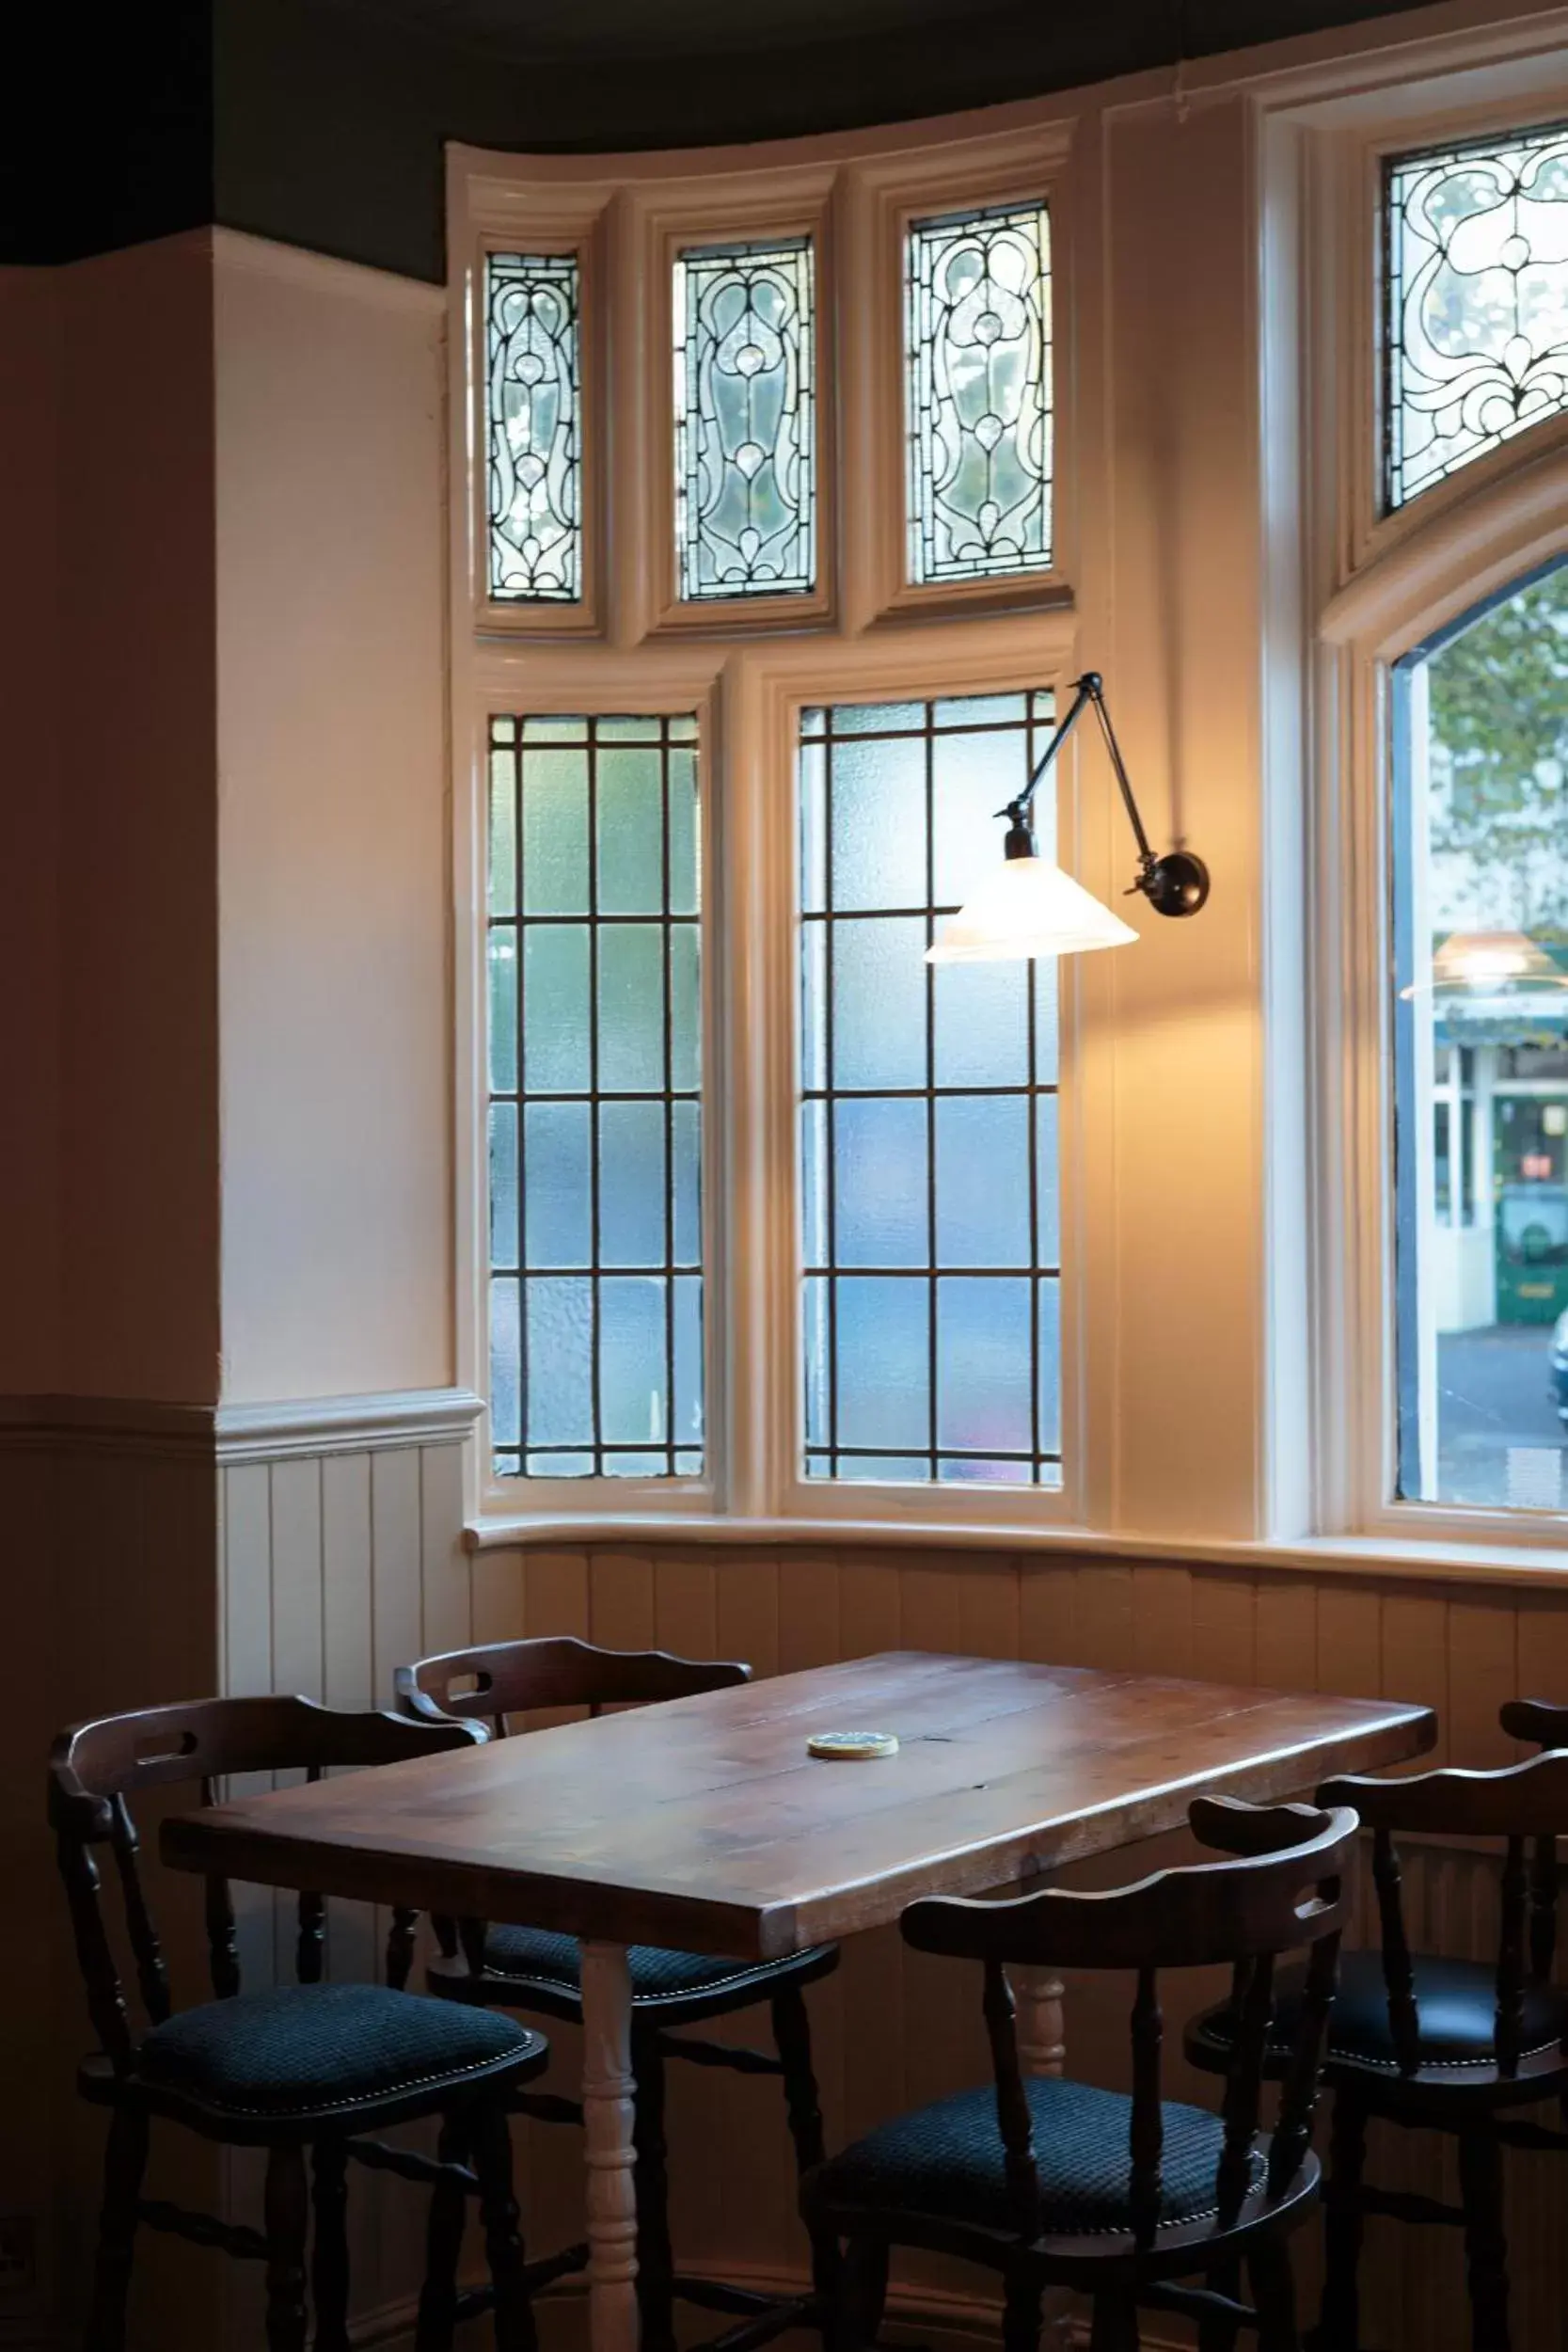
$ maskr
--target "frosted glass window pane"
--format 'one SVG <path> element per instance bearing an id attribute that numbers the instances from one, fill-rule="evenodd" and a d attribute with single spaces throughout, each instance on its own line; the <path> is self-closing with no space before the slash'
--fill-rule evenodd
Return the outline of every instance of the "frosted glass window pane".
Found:
<path id="1" fill-rule="evenodd" d="M 1006 576 L 1049 567 L 1052 560 L 1052 295 L 1049 220 L 1044 205 L 1033 204 L 912 222 L 906 241 L 906 406 L 909 441 L 908 551 L 910 580 L 918 584 Z"/>
<path id="2" fill-rule="evenodd" d="M 704 1434 L 703 1318 L 703 1285 L 701 1278 L 682 1276 L 673 1283 L 673 1332 L 674 1391 L 674 1438 L 689 1447 L 699 1447 Z M 701 1469 L 701 1453 L 689 1454 L 684 1473 L 677 1455 L 677 1474 L 692 1474 L 692 1465 Z"/>
<path id="3" fill-rule="evenodd" d="M 495 253 L 487 257 L 485 274 L 486 429 L 488 467 L 488 586 L 493 598 L 525 602 L 570 602 L 581 599 L 581 450 L 578 264 L 575 255 L 532 256 Z"/>
<path id="4" fill-rule="evenodd" d="M 688 599 L 809 593 L 816 583 L 815 374 L 814 261 L 810 239 L 690 250 L 676 256 L 673 278 L 676 546 L 681 596 Z"/>
<path id="5" fill-rule="evenodd" d="M 1568 405 L 1568 126 L 1560 125 L 1387 160 L 1385 168 L 1385 501 L 1391 510 Z"/>
<path id="6" fill-rule="evenodd" d="M 525 927 L 524 971 L 524 1055 L 527 1089 L 531 1092 L 584 1091 L 590 1083 L 589 933 L 586 926 Z"/>
<path id="7" fill-rule="evenodd" d="M 492 1103 L 489 1115 L 489 1169 L 491 1263 L 495 1268 L 515 1268 L 518 1263 L 519 1216 L 516 1107 L 512 1103 Z"/>
<path id="8" fill-rule="evenodd" d="M 949 1096 L 936 1101 L 936 1263 L 944 1266 L 1027 1266 L 1031 1262 L 1029 1223 L 1030 1208 L 1029 1096 L 1022 1093 L 1008 1096 Z"/>
<path id="9" fill-rule="evenodd" d="M 596 771 L 597 907 L 600 914 L 652 914 L 661 912 L 664 901 L 663 866 L 664 766 L 658 746 L 624 746 L 599 750 Z"/>
<path id="10" fill-rule="evenodd" d="M 511 914 L 516 911 L 515 816 L 515 753 L 509 748 L 492 750 L 490 767 L 490 850 L 488 878 L 489 913 L 493 915 Z"/>
<path id="11" fill-rule="evenodd" d="M 923 951 L 954 902 L 942 895 L 993 866 L 1001 849 L 994 811 L 1022 790 L 1051 726 L 1051 697 L 1036 692 L 807 712 L 801 743 L 800 1141 L 804 1473 L 811 1478 L 1060 1486 L 1055 1280 L 1059 1252 L 1054 966 L 927 967 Z M 1042 834 L 1052 833 L 1048 784 L 1037 806 Z"/>
<path id="12" fill-rule="evenodd" d="M 670 870 L 669 905 L 672 914 L 695 915 L 698 910 L 700 887 L 700 841 L 695 750 L 683 750 L 672 745 L 668 756 L 668 817 Z"/>
<path id="13" fill-rule="evenodd" d="M 703 1458 L 700 817 L 693 719 L 633 714 L 602 718 L 496 716 L 491 723 L 489 993 L 492 1391 L 498 1476 L 700 1477 Z"/>
<path id="14" fill-rule="evenodd" d="M 701 1171 L 701 1109 L 696 1102 L 676 1102 L 671 1107 L 673 1166 L 672 1172 L 673 1264 L 693 1267 L 701 1265 L 702 1248 L 700 1175 Z"/>
<path id="15" fill-rule="evenodd" d="M 517 1082 L 517 1013 L 516 935 L 514 928 L 499 926 L 491 929 L 487 945 L 489 1002 L 488 1019 L 490 1088 L 493 1093 L 515 1092 Z"/>
<path id="16" fill-rule="evenodd" d="M 605 1103 L 599 1108 L 599 1229 L 601 1263 L 610 1267 L 653 1267 L 664 1264 L 666 1201 L 662 1163 L 665 1142 L 666 1106 L 661 1103 Z"/>
<path id="17" fill-rule="evenodd" d="M 671 1057 L 670 1083 L 674 1089 L 695 1091 L 700 1085 L 701 1034 L 700 1005 L 700 934 L 696 924 L 673 926 L 670 935 Z"/>
<path id="18" fill-rule="evenodd" d="M 836 1279 L 837 1436 L 839 1445 L 896 1452 L 919 1447 L 927 1440 L 930 1404 L 927 1373 L 929 1290 L 923 1279 L 844 1275 Z"/>
<path id="19" fill-rule="evenodd" d="M 1022 963 L 995 963 L 935 966 L 933 979 L 933 1015 L 936 1083 L 940 1087 L 1022 1086 L 1028 1083 L 1030 966 Z"/>
<path id="20" fill-rule="evenodd" d="M 524 1109 L 524 1145 L 527 1178 L 525 1222 L 525 1263 L 531 1268 L 584 1268 L 592 1259 L 592 1155 L 590 1109 L 587 1104 L 527 1103 Z"/>
<path id="21" fill-rule="evenodd" d="M 929 937 L 923 918 L 847 919 L 832 926 L 832 1084 L 841 1089 L 886 1089 L 924 1085 L 926 1076 L 927 968 L 922 961 Z"/>
<path id="22" fill-rule="evenodd" d="M 586 751 L 554 746 L 529 749 L 523 756 L 522 844 L 526 913 L 584 914 L 589 912 L 588 807 L 589 770 Z"/>
<path id="23" fill-rule="evenodd" d="M 586 1277 L 531 1276 L 526 1283 L 527 1444 L 531 1445 L 567 1445 L 594 1428 L 592 1354 L 594 1284 Z"/>
<path id="24" fill-rule="evenodd" d="M 990 1457 L 1007 1453 L 1024 1457 L 1015 1465 L 1015 1480 L 1026 1478 L 1033 1441 L 1030 1285 L 1024 1279 L 945 1278 L 937 1283 L 938 1389 L 937 1430 L 939 1447 Z"/>
<path id="25" fill-rule="evenodd" d="M 831 823 L 832 906 L 837 913 L 865 907 L 923 906 L 926 902 L 926 742 L 918 738 L 851 740 L 833 748 Z"/>
<path id="26" fill-rule="evenodd" d="M 498 1446 L 518 1443 L 520 1428 L 520 1391 L 518 1373 L 520 1347 L 520 1317 L 517 1280 L 499 1278 L 492 1281 L 490 1293 L 491 1346 L 491 1412 L 493 1439 Z"/>
<path id="27" fill-rule="evenodd" d="M 661 929 L 653 925 L 606 924 L 598 931 L 598 1078 L 605 1091 L 640 1091 L 662 1088 L 664 1081 L 664 942 Z"/>
<path id="28" fill-rule="evenodd" d="M 927 1109 L 923 1100 L 849 1098 L 836 1104 L 832 1122 L 832 1161 L 836 1192 L 835 1262 L 839 1266 L 920 1267 L 927 1263 L 929 1204 L 927 1159 Z"/>
<path id="29" fill-rule="evenodd" d="M 670 1395 L 666 1358 L 667 1285 L 662 1281 L 609 1277 L 600 1283 L 600 1422 L 605 1443 L 615 1445 L 647 1445 L 662 1449 L 666 1444 Z M 650 1459 L 644 1467 L 648 1471 L 663 1468 L 662 1460 Z"/>

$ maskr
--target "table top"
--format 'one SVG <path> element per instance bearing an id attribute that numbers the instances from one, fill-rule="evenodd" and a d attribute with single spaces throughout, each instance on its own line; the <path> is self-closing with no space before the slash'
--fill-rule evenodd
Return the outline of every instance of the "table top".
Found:
<path id="1" fill-rule="evenodd" d="M 1425 1707 L 1005 1661 L 891 1652 L 243 1799 L 165 1821 L 162 1851 L 176 1867 L 599 1938 L 768 1958 L 895 1918 L 909 1901 L 930 1893 L 979 1892 L 1181 1825 L 1190 1797 L 1203 1790 L 1267 1801 L 1305 1793 L 1332 1772 L 1386 1766 L 1431 1747 L 1436 1722 Z M 805 1743 L 816 1731 L 893 1730 L 899 1753 L 869 1762 L 813 1759 Z"/>

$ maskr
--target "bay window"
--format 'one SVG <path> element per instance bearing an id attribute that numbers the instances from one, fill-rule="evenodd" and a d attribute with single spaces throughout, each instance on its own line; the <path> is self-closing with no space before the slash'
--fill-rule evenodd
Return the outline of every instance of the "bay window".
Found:
<path id="1" fill-rule="evenodd" d="M 1025 789 L 1077 651 L 1054 485 L 1065 320 L 1055 298 L 1052 217 L 1066 146 L 1048 125 L 1032 133 L 705 176 L 453 157 L 454 405 L 463 484 L 456 550 L 460 909 L 470 879 L 486 918 L 466 951 L 463 1091 L 483 1117 L 464 1130 L 465 1347 L 488 1405 L 483 1502 L 492 1511 L 827 1513 L 966 1519 L 1070 1509 L 1074 1426 L 1063 1368 L 1077 1270 L 1058 1168 L 1073 1054 L 1053 963 L 931 968 L 925 952 L 1001 851 L 996 812 Z M 1035 805 L 1049 848 L 1054 776 Z"/>

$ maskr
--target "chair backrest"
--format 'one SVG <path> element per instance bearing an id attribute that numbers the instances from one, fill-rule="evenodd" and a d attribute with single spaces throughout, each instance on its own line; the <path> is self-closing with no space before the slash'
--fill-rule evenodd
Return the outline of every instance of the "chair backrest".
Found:
<path id="1" fill-rule="evenodd" d="M 1541 1835 L 1534 1840 L 1530 1867 L 1529 1915 L 1530 1963 L 1533 1976 L 1542 1982 L 1551 1979 L 1557 1945 L 1557 1914 L 1560 1887 L 1558 1848 L 1555 1835 Z M 1536 1744 L 1542 1751 L 1568 1749 L 1568 1708 L 1537 1699 L 1507 1701 L 1500 1710 L 1500 1726 L 1509 1737 Z"/>
<path id="2" fill-rule="evenodd" d="M 1192 1804 L 1188 1819 L 1198 1841 L 1233 1858 L 1164 1870 L 1131 1886 L 1095 1894 L 1053 1888 L 1008 1901 L 937 1898 L 912 1905 L 901 1921 L 905 1940 L 917 1949 L 982 1960 L 984 2001 L 1010 2201 L 1022 2237 L 1038 2234 L 1041 2207 L 1029 2104 L 1022 2082 L 1006 1964 L 1135 1970 L 1137 1982 L 1131 2020 L 1132 2075 L 1129 2154 L 1130 2207 L 1134 2236 L 1151 2240 L 1161 2213 L 1164 2149 L 1160 1970 L 1229 1963 L 1233 1968 L 1234 2045 L 1227 2081 L 1215 2188 L 1218 2227 L 1230 2226 L 1255 2186 L 1253 2159 L 1278 1955 L 1309 1947 L 1298 2039 L 1285 2078 L 1264 2186 L 1271 2200 L 1284 2195 L 1295 2180 L 1309 2147 L 1325 2027 L 1336 1984 L 1338 1950 L 1349 1910 L 1344 1880 L 1357 1828 L 1354 1811 L 1288 1804 L 1265 1808 L 1208 1797 Z"/>
<path id="3" fill-rule="evenodd" d="M 1568 1830 L 1568 1753 L 1550 1750 L 1520 1765 L 1491 1771 L 1446 1769 L 1402 1778 L 1343 1776 L 1327 1783 L 1318 1792 L 1320 1804 L 1352 1805 L 1373 1833 L 1372 1860 L 1391 2035 L 1401 2073 L 1414 2076 L 1421 2067 L 1419 2015 L 1404 1915 L 1397 1835 L 1498 1837 L 1504 1841 L 1497 1971 L 1494 2059 L 1498 2077 L 1516 2076 L 1523 2054 L 1526 1989 L 1550 1978 L 1556 1943 L 1558 1890 L 1556 1838 Z M 1515 1703 L 1502 1711 L 1505 1729 L 1523 1717 L 1519 1709 L 1534 1703 Z M 1527 1846 L 1534 1842 L 1533 1867 L 1527 1866 Z"/>
<path id="4" fill-rule="evenodd" d="M 131 2063 L 136 2039 L 119 1976 L 94 1849 L 108 1848 L 120 1892 L 125 1931 L 147 2024 L 162 2023 L 171 2012 L 168 1973 L 143 1884 L 131 1799 L 168 1784 L 199 1782 L 202 1804 L 212 1804 L 219 1776 L 252 1772 L 304 1771 L 312 1781 L 327 1769 L 375 1765 L 483 1741 L 485 1733 L 475 1725 L 419 1724 L 390 1713 L 333 1711 L 299 1696 L 209 1698 L 76 1724 L 56 1735 L 49 1764 L 49 1808 L 90 2012 L 104 2053 L 118 2069 Z M 205 1883 L 205 1920 L 212 1990 L 221 1999 L 241 1990 L 235 1916 L 229 1882 L 213 1876 Z M 319 1894 L 299 1895 L 295 1969 L 302 1983 L 321 1980 L 326 1908 Z M 388 1981 L 404 1982 L 412 1960 L 414 1913 L 395 1913 L 387 1957 Z"/>
<path id="5" fill-rule="evenodd" d="M 745 1683 L 752 1677 L 749 1665 L 733 1661 L 693 1661 L 660 1651 L 625 1652 L 602 1648 L 573 1637 L 562 1636 L 517 1640 L 432 1656 L 396 1670 L 395 1690 L 400 1703 L 409 1714 L 436 1724 L 459 1719 L 483 1722 L 498 1737 L 507 1734 L 511 1717 L 538 1709 L 582 1708 L 594 1717 L 606 1707 L 670 1700 Z"/>

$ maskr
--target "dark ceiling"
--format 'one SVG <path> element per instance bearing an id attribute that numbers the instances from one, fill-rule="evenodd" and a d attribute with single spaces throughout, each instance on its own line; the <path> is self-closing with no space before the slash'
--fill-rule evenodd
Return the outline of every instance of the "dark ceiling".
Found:
<path id="1" fill-rule="evenodd" d="M 59 8 L 38 14 L 46 45 L 31 68 L 0 77 L 0 262 L 64 261 L 213 221 L 437 282 L 445 276 L 444 158 L 448 141 L 522 152 L 699 147 L 884 124 L 1044 94 L 1398 11 L 1415 0 L 160 0 L 154 8 L 103 10 L 84 44 L 77 11 Z M 61 174 L 58 156 L 69 149 L 93 168 Z"/>
<path id="2" fill-rule="evenodd" d="M 988 0 L 349 0 L 350 5 L 450 43 L 512 65 L 613 56 L 619 60 L 747 55 L 790 50 L 822 41 L 877 37 L 889 40 L 941 24 L 971 26 L 988 12 Z M 1007 0 L 989 0 L 990 9 L 1005 7 Z"/>

